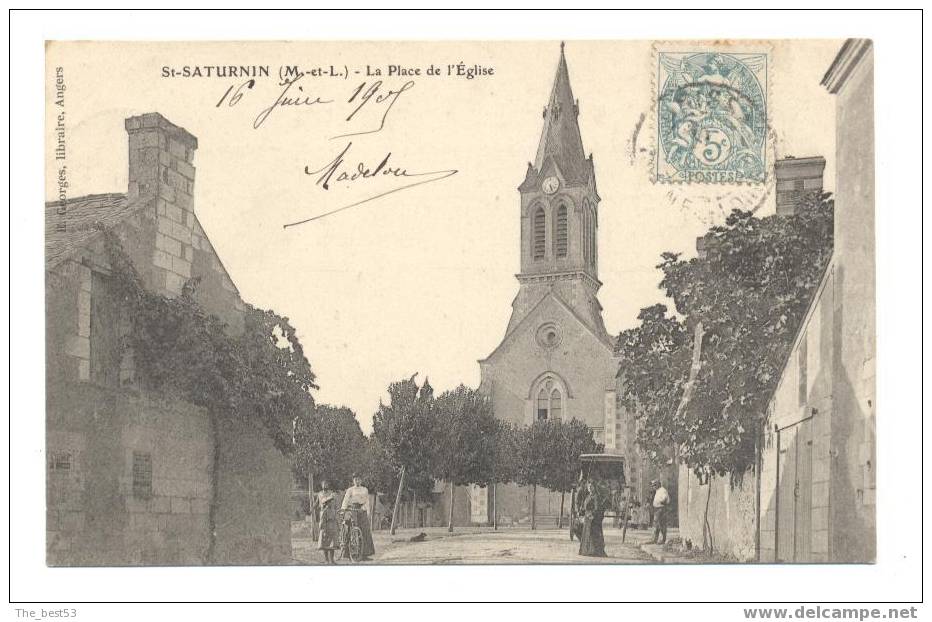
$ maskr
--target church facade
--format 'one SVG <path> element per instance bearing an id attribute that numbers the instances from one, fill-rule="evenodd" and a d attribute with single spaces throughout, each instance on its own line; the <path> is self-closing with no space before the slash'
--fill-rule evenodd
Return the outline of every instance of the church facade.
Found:
<path id="1" fill-rule="evenodd" d="M 581 420 L 594 430 L 597 441 L 605 444 L 608 452 L 622 446 L 616 436 L 625 426 L 616 414 L 616 375 L 619 362 L 614 355 L 614 341 L 605 328 L 597 295 L 601 285 L 598 276 L 598 248 L 599 198 L 592 155 L 585 155 L 577 118 L 580 110 L 571 89 L 566 59 L 562 48 L 550 98 L 543 112 L 543 129 L 535 159 L 528 167 L 519 191 L 521 224 L 519 288 L 503 339 L 491 354 L 479 361 L 481 374 L 480 390 L 491 398 L 496 416 L 519 425 L 528 425 L 537 420 Z M 483 488 L 471 491 L 473 506 L 486 507 L 504 521 L 523 522 L 530 512 L 529 492 L 517 486 L 499 486 L 492 504 Z M 538 489 L 536 512 L 543 520 L 560 512 L 560 496 Z"/>

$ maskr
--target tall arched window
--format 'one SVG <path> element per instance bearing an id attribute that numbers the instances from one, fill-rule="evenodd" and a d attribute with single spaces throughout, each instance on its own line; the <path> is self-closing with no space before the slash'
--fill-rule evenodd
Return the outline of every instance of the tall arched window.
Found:
<path id="1" fill-rule="evenodd" d="M 533 256 L 534 260 L 539 260 L 544 259 L 546 246 L 546 228 L 545 213 L 542 207 L 538 207 L 534 214 L 533 221 Z"/>
<path id="2" fill-rule="evenodd" d="M 581 239 L 583 251 L 583 257 L 585 265 L 589 265 L 590 261 L 589 229 L 589 207 L 588 202 L 585 202 L 583 206 L 582 215 L 582 225 L 580 229 Z"/>
<path id="3" fill-rule="evenodd" d="M 537 394 L 536 403 L 536 419 L 540 421 L 548 420 L 562 421 L 563 417 L 563 395 L 561 389 L 552 378 L 548 378 L 540 387 Z"/>
<path id="4" fill-rule="evenodd" d="M 539 392 L 537 402 L 537 420 L 547 420 L 549 417 L 549 401 L 546 389 L 542 387 Z"/>
<path id="5" fill-rule="evenodd" d="M 555 254 L 557 258 L 563 258 L 567 257 L 568 241 L 567 207 L 562 204 L 558 208 L 556 221 L 554 238 L 555 250 Z"/>
<path id="6" fill-rule="evenodd" d="M 551 393 L 550 402 L 550 411 L 551 419 L 555 421 L 562 421 L 562 397 L 560 391 L 556 388 L 554 388 Z"/>

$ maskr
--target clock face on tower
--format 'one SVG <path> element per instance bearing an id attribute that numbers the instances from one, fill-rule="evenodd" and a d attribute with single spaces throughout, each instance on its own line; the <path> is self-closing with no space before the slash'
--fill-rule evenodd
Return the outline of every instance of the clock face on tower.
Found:
<path id="1" fill-rule="evenodd" d="M 559 189 L 560 183 L 558 178 L 554 176 L 545 178 L 541 186 L 542 190 L 545 194 L 552 195 Z"/>

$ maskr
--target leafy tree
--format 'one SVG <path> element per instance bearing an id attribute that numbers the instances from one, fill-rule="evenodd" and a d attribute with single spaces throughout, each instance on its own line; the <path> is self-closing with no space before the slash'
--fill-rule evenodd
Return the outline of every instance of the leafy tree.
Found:
<path id="1" fill-rule="evenodd" d="M 349 486 L 354 472 L 364 470 L 366 463 L 367 440 L 362 431 L 355 415 L 349 408 L 326 405 L 317 405 L 311 410 L 296 419 L 294 435 L 295 439 L 295 463 L 297 471 L 309 477 L 309 483 L 312 487 L 314 482 L 326 477 L 334 488 L 343 489 Z"/>
<path id="2" fill-rule="evenodd" d="M 363 472 L 367 487 L 375 494 L 387 494 L 397 490 L 399 482 L 399 470 L 395 468 L 391 461 L 391 457 L 387 449 L 371 434 L 366 440 L 366 453 Z"/>
<path id="3" fill-rule="evenodd" d="M 734 210 L 723 226 L 713 227 L 705 237 L 707 256 L 684 260 L 677 254 L 665 253 L 658 267 L 664 274 L 660 286 L 674 302 L 676 312 L 686 320 L 682 323 L 665 315 L 665 309 L 654 307 L 643 310 L 640 327 L 622 333 L 619 343 L 624 379 L 623 399 L 639 414 L 641 426 L 639 440 L 648 451 L 659 451 L 664 441 L 672 441 L 680 459 L 699 473 L 740 476 L 755 461 L 755 447 L 761 432 L 767 404 L 777 384 L 795 335 L 831 256 L 833 241 L 833 202 L 828 194 L 809 194 L 794 216 L 755 217 L 752 213 Z"/>
<path id="4" fill-rule="evenodd" d="M 436 410 L 434 476 L 450 483 L 449 531 L 453 532 L 453 515 L 456 486 L 469 484 L 488 485 L 493 478 L 497 425 L 490 400 L 475 390 L 460 384 L 456 389 L 442 393 L 436 401 Z"/>
<path id="5" fill-rule="evenodd" d="M 491 468 L 492 518 L 493 526 L 497 529 L 497 520 L 498 516 L 496 492 L 498 484 L 515 481 L 517 474 L 518 462 L 517 458 L 520 429 L 509 422 L 496 418 L 494 435 L 495 441 L 492 451 L 491 462 Z"/>
<path id="6" fill-rule="evenodd" d="M 666 306 L 658 304 L 641 309 L 638 318 L 641 322 L 638 327 L 621 332 L 617 341 L 616 352 L 622 356 L 620 375 L 622 379 L 621 401 L 639 421 L 637 441 L 640 448 L 656 465 L 663 462 L 671 448 L 687 441 L 683 430 L 672 421 L 682 396 L 688 370 L 691 344 L 685 322 L 667 314 Z"/>
<path id="7" fill-rule="evenodd" d="M 517 435 L 515 480 L 518 484 L 532 487 L 532 493 L 530 505 L 531 517 L 531 528 L 536 530 L 536 494 L 538 485 L 546 485 L 554 456 L 559 447 L 556 441 L 557 435 L 554 430 L 555 424 L 549 420 L 537 420 L 530 425 L 519 429 Z"/>
<path id="8" fill-rule="evenodd" d="M 392 519 L 391 534 L 395 533 L 399 505 L 406 482 L 406 477 L 422 485 L 430 478 L 433 471 L 431 462 L 435 437 L 435 407 L 432 387 L 426 379 L 422 386 L 418 387 L 415 381 L 416 373 L 408 379 L 391 383 L 388 388 L 389 404 L 380 403 L 379 410 L 374 416 L 372 437 L 384 451 L 389 463 L 399 474 L 399 478 Z"/>
<path id="9" fill-rule="evenodd" d="M 584 423 L 574 418 L 568 422 L 555 422 L 550 426 L 551 444 L 553 451 L 544 474 L 544 482 L 547 488 L 553 491 L 561 493 L 561 506 L 558 527 L 562 529 L 565 501 L 565 494 L 573 489 L 576 484 L 578 474 L 581 466 L 579 458 L 581 454 L 600 452 L 602 446 L 595 441 L 592 430 Z"/>

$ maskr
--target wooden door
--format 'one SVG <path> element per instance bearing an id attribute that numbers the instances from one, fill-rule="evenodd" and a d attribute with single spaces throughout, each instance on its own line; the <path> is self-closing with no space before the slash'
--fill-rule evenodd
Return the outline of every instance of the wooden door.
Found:
<path id="1" fill-rule="evenodd" d="M 779 454 L 778 467 L 776 535 L 777 541 L 776 561 L 791 562 L 808 562 L 811 558 L 812 459 L 811 418 L 778 431 Z"/>
<path id="2" fill-rule="evenodd" d="M 778 431 L 778 464 L 776 534 L 777 541 L 776 560 L 780 562 L 794 561 L 796 545 L 795 540 L 796 483 L 796 426 Z"/>
<path id="3" fill-rule="evenodd" d="M 812 448 L 811 429 L 812 419 L 801 422 L 797 427 L 796 444 L 796 496 L 795 519 L 795 548 L 794 561 L 801 562 L 811 562 L 811 522 L 812 500 Z"/>

